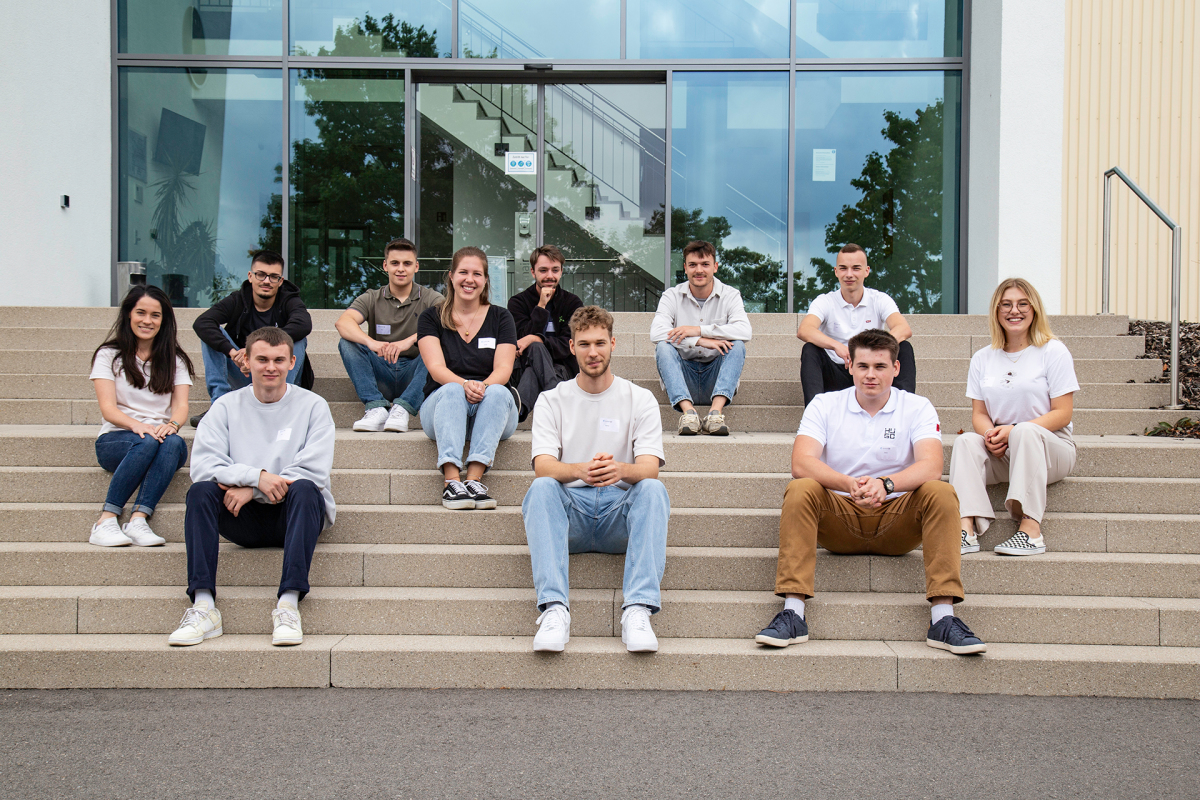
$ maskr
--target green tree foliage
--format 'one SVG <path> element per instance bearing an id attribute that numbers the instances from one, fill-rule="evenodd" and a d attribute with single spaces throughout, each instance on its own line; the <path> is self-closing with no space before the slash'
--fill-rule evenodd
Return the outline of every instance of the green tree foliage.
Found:
<path id="1" fill-rule="evenodd" d="M 405 21 L 397 22 L 394 15 L 390 13 L 377 20 L 368 13 L 363 18 L 336 28 L 333 49 L 321 47 L 316 54 L 320 56 L 393 57 L 415 57 L 437 58 L 436 30 L 426 31 L 423 25 L 416 27 Z M 296 55 L 314 55 L 299 49 Z M 448 52 L 441 57 L 451 57 Z"/>

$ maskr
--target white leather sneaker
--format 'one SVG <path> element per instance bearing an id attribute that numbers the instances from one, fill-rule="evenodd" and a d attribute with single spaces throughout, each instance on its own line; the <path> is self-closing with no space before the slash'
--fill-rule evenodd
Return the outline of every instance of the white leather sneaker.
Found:
<path id="1" fill-rule="evenodd" d="M 384 430 L 389 417 L 388 409 L 383 407 L 377 407 L 366 410 L 363 417 L 353 423 L 352 430 L 362 432 L 378 432 Z"/>
<path id="2" fill-rule="evenodd" d="M 121 527 L 116 518 L 109 518 L 92 525 L 89 541 L 92 545 L 107 547 L 127 546 L 133 544 L 132 539 L 123 533 Z"/>
<path id="3" fill-rule="evenodd" d="M 215 607 L 211 608 L 194 606 L 186 610 L 179 626 L 169 637 L 168 644 L 174 646 L 187 646 L 200 644 L 204 640 L 221 636 L 223 632 L 220 612 Z"/>
<path id="4" fill-rule="evenodd" d="M 536 620 L 540 627 L 534 638 L 534 652 L 562 652 L 570 637 L 570 615 L 568 610 L 564 605 L 556 603 L 547 608 Z"/>
<path id="5" fill-rule="evenodd" d="M 272 644 L 276 646 L 288 646 L 301 644 L 303 640 L 300 615 L 297 609 L 287 605 L 272 610 L 273 626 Z"/>
<path id="6" fill-rule="evenodd" d="M 164 545 L 167 541 L 162 537 L 155 534 L 144 517 L 135 517 L 125 524 L 122 529 L 125 535 L 131 540 L 134 545 L 143 547 Z"/>
<path id="7" fill-rule="evenodd" d="M 626 645 L 628 652 L 656 652 L 658 648 L 658 642 L 650 624 L 650 610 L 644 606 L 639 604 L 629 606 L 624 609 L 621 620 L 622 628 L 622 642 Z"/>
<path id="8" fill-rule="evenodd" d="M 397 432 L 408 432 L 409 428 L 410 415 L 405 409 L 398 404 L 393 404 L 386 420 L 384 427 L 384 431 Z"/>

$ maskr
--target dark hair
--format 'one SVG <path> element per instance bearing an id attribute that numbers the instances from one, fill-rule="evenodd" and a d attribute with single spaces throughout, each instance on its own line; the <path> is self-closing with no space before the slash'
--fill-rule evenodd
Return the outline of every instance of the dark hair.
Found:
<path id="1" fill-rule="evenodd" d="M 531 269 L 535 268 L 537 260 L 542 256 L 545 256 L 556 262 L 561 266 L 565 264 L 565 258 L 561 250 L 557 247 L 553 245 L 544 245 L 535 249 L 531 254 L 529 260 Z"/>
<path id="2" fill-rule="evenodd" d="M 439 312 L 442 327 L 448 330 L 457 330 L 453 320 L 452 312 L 455 299 L 455 291 L 452 281 L 452 276 L 463 259 L 470 257 L 478 258 L 482 262 L 486 283 L 479 296 L 481 305 L 485 306 L 490 305 L 490 280 L 488 260 L 486 254 L 482 249 L 472 246 L 465 246 L 453 253 L 451 266 L 445 277 L 445 284 L 444 301 Z"/>
<path id="3" fill-rule="evenodd" d="M 120 306 L 117 320 L 110 330 L 106 339 L 94 352 L 92 358 L 93 364 L 99 351 L 105 348 L 114 348 L 117 352 L 112 364 L 114 379 L 119 370 L 123 371 L 127 382 L 136 389 L 146 388 L 147 382 L 137 363 L 138 340 L 132 329 L 130 318 L 137 303 L 145 296 L 160 303 L 162 314 L 160 328 L 151 345 L 149 388 L 153 394 L 170 394 L 175 386 L 176 359 L 182 359 L 190 377 L 196 377 L 191 360 L 178 344 L 176 319 L 169 298 L 163 290 L 154 285 L 136 285 L 131 287 Z"/>
<path id="4" fill-rule="evenodd" d="M 291 336 L 281 328 L 275 327 L 263 327 L 257 329 L 248 335 L 245 341 L 245 349 L 248 356 L 254 343 L 263 342 L 269 347 L 288 346 L 290 356 L 294 353 L 294 342 Z"/>
<path id="5" fill-rule="evenodd" d="M 397 238 L 388 242 L 384 250 L 384 256 L 385 260 L 390 252 L 394 250 L 403 251 L 411 251 L 416 258 L 417 252 L 415 244 L 411 241 L 405 238 Z"/>
<path id="6" fill-rule="evenodd" d="M 709 242 L 702 240 L 693 240 L 684 247 L 682 252 L 682 256 L 685 261 L 689 255 L 694 253 L 709 257 L 716 260 L 716 251 L 714 246 Z"/>
<path id="7" fill-rule="evenodd" d="M 857 334 L 848 341 L 847 345 L 852 362 L 857 349 L 873 350 L 887 350 L 890 355 L 890 362 L 895 363 L 898 359 L 899 342 L 889 332 L 878 329 L 868 329 Z"/>
<path id="8" fill-rule="evenodd" d="M 283 268 L 284 261 L 281 255 L 271 250 L 263 249 L 253 252 L 251 258 L 251 266 L 255 263 L 261 263 L 267 265 L 277 265 Z"/>
<path id="9" fill-rule="evenodd" d="M 612 337 L 614 320 L 612 314 L 602 308 L 593 305 L 581 307 L 574 312 L 569 322 L 572 340 L 574 340 L 578 332 L 584 330 L 595 327 L 600 327 L 606 329 L 610 338 Z"/>
<path id="10" fill-rule="evenodd" d="M 840 254 L 849 254 L 861 252 L 865 254 L 864 248 L 857 244 L 850 242 L 852 243 L 847 243 L 837 252 Z"/>

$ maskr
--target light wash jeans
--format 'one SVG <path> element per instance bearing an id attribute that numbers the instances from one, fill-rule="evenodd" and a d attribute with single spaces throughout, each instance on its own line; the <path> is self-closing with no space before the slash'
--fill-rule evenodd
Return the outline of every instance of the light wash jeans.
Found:
<path id="1" fill-rule="evenodd" d="M 220 352 L 202 342 L 201 347 L 205 373 L 206 388 L 211 400 L 215 402 L 221 396 L 232 391 L 251 385 L 251 378 L 244 375 L 228 355 L 228 351 Z M 296 358 L 295 366 L 289 371 L 286 380 L 288 384 L 296 384 L 302 372 L 306 349 L 306 338 L 293 344 L 293 352 Z M 236 344 L 222 327 L 221 331 L 231 348 L 237 348 Z"/>
<path id="2" fill-rule="evenodd" d="M 686 360 L 681 357 L 677 348 L 668 342 L 659 342 L 656 347 L 656 362 L 660 378 L 672 406 L 679 411 L 681 401 L 686 400 L 694 404 L 707 405 L 717 396 L 723 396 L 731 403 L 737 390 L 745 361 L 745 344 L 740 341 L 734 341 L 730 350 L 708 362 Z"/>
<path id="3" fill-rule="evenodd" d="M 595 552 L 625 554 L 623 585 L 623 607 L 641 603 L 656 613 L 661 609 L 660 585 L 664 570 L 670 502 L 665 486 L 657 479 L 641 480 L 626 491 L 616 486 L 567 488 L 553 478 L 543 477 L 534 480 L 523 501 L 522 509 L 539 609 L 544 610 L 549 602 L 560 602 L 569 607 L 569 553 Z"/>
<path id="4" fill-rule="evenodd" d="M 470 449 L 467 462 L 477 462 L 491 467 L 499 441 L 512 437 L 518 424 L 516 404 L 507 386 L 491 385 L 486 388 L 483 400 L 478 403 L 468 403 L 463 385 L 452 382 L 443 386 L 426 398 L 421 408 L 420 420 L 424 433 L 435 442 L 438 453 L 437 469 L 450 462 L 462 470 L 464 464 L 461 458 L 466 441 L 470 439 Z"/>
<path id="5" fill-rule="evenodd" d="M 368 410 L 378 407 L 388 408 L 393 400 L 412 416 L 418 414 L 424 400 L 424 387 L 429 374 L 420 356 L 409 358 L 400 357 L 395 363 L 389 363 L 365 345 L 341 339 L 339 343 L 339 354 L 360 400 Z"/>

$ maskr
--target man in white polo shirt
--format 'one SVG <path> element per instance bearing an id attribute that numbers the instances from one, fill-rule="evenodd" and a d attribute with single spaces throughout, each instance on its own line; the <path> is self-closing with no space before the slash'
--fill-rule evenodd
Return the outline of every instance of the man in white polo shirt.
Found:
<path id="1" fill-rule="evenodd" d="M 541 394 L 533 412 L 532 459 L 536 477 L 526 495 L 522 507 L 540 616 L 533 650 L 561 652 L 569 639 L 568 554 L 583 552 L 624 553 L 622 640 L 630 652 L 654 652 L 659 647 L 648 618 L 661 609 L 660 584 L 663 575 L 670 503 L 665 487 L 656 477 L 665 460 L 658 403 L 651 392 L 611 373 L 609 367 L 614 346 L 612 314 L 593 305 L 576 310 L 570 321 L 571 347 L 581 369 L 577 377 Z"/>
<path id="2" fill-rule="evenodd" d="M 785 597 L 785 607 L 755 639 L 760 644 L 779 647 L 808 640 L 805 601 L 813 596 L 817 544 L 834 553 L 901 555 L 921 546 L 932 618 L 926 644 L 957 654 L 983 653 L 987 647 L 953 612 L 953 604 L 963 600 L 957 493 L 941 480 L 943 456 L 940 426 L 935 410 L 928 399 L 891 387 L 899 368 L 896 339 L 886 332 L 871 329 L 849 339 L 854 387 L 819 395 L 807 406 L 792 450 L 792 481 L 787 487 L 781 518 L 776 594 Z"/>
<path id="3" fill-rule="evenodd" d="M 864 282 L 871 272 L 863 247 L 849 242 L 837 254 L 835 272 L 840 288 L 819 296 L 814 300 L 799 327 L 796 336 L 805 342 L 801 356 L 801 381 L 805 405 L 820 393 L 845 389 L 852 385 L 847 343 L 853 335 L 869 329 L 887 329 L 899 343 L 898 358 L 901 370 L 894 383 L 897 388 L 914 394 L 916 389 L 915 362 L 912 347 L 908 340 L 913 333 L 892 298 L 882 292 L 865 287 Z"/>

